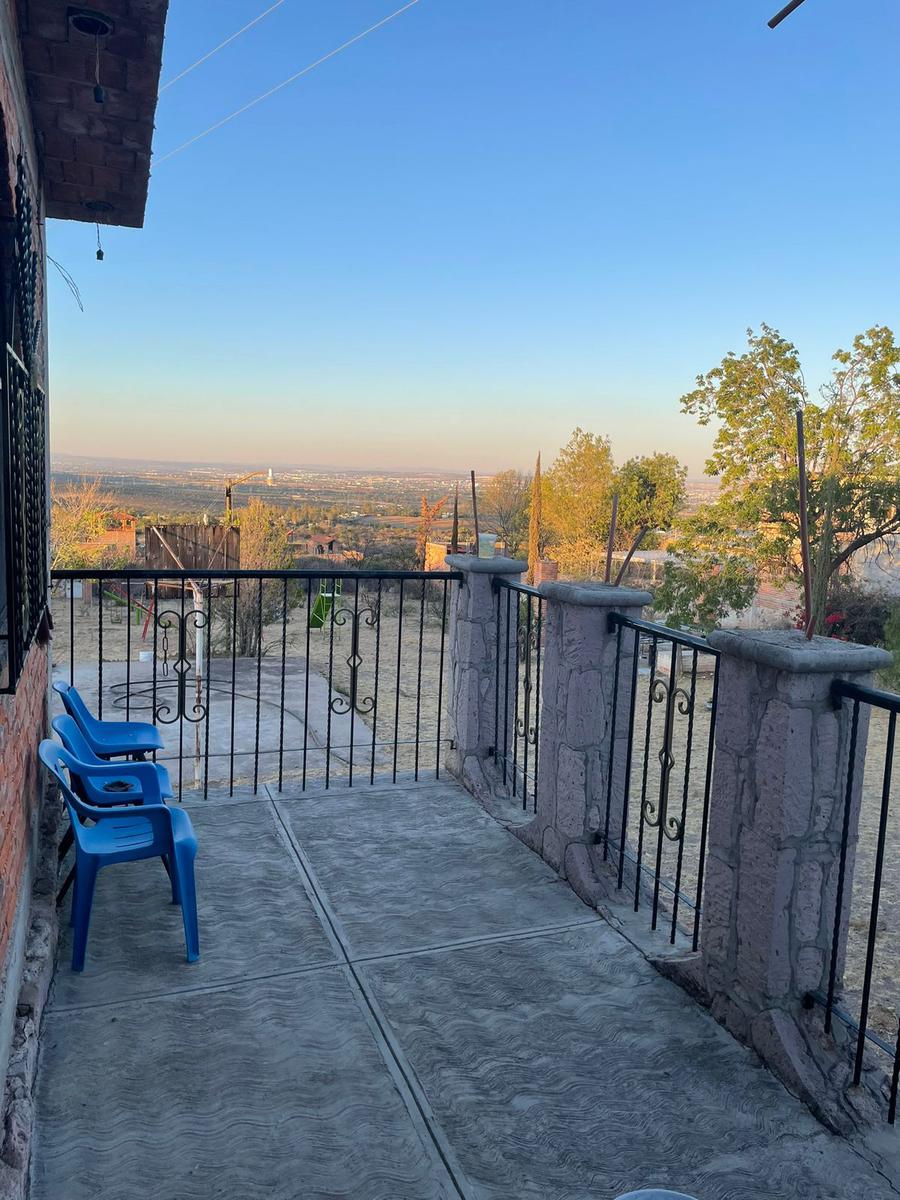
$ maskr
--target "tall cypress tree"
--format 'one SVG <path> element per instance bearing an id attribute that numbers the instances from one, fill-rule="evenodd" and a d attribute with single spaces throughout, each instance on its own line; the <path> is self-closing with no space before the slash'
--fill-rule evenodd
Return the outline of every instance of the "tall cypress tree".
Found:
<path id="1" fill-rule="evenodd" d="M 459 484 L 457 483 L 455 487 L 454 497 L 453 518 L 451 538 L 451 552 L 455 554 L 459 552 Z"/>
<path id="2" fill-rule="evenodd" d="M 541 524 L 541 456 L 539 451 L 537 458 L 535 472 L 532 481 L 529 520 L 528 557 L 527 583 L 534 584 L 536 566 L 540 556 Z"/>

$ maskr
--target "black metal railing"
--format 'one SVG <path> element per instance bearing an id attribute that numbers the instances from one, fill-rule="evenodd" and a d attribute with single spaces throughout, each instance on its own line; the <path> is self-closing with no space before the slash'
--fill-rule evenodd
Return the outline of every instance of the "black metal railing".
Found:
<path id="1" fill-rule="evenodd" d="M 503 782 L 514 799 L 520 799 L 523 811 L 536 810 L 538 780 L 542 661 L 545 602 L 537 588 L 498 577 L 495 581 L 496 612 L 495 731 L 495 752 Z"/>
<path id="2" fill-rule="evenodd" d="M 886 1055 L 891 1064 L 887 1111 L 889 1123 L 895 1123 L 900 1079 L 900 985 L 897 978 L 900 961 L 900 931 L 897 919 L 900 902 L 900 863 L 897 852 L 900 836 L 891 808 L 898 785 L 894 780 L 894 760 L 900 695 L 836 679 L 831 688 L 835 705 L 850 705 L 849 745 L 844 785 L 840 847 L 826 991 L 807 996 L 808 1006 L 823 1005 L 825 1030 L 830 1033 L 836 1019 L 856 1033 L 852 1084 L 861 1083 L 867 1045 Z M 859 748 L 861 736 L 867 747 L 865 762 Z M 852 832 L 858 819 L 858 839 Z"/>
<path id="3" fill-rule="evenodd" d="M 33 382 L 30 369 L 7 344 L 2 385 L 0 424 L 0 477 L 2 481 L 0 545 L 4 561 L 4 574 L 0 596 L 0 691 L 13 691 L 46 608 L 47 576 L 46 404 L 44 394 Z"/>
<path id="4" fill-rule="evenodd" d="M 132 570 L 64 570 L 52 572 L 55 673 L 76 683 L 100 716 L 150 720 L 161 730 L 166 746 L 157 756 L 168 765 L 179 797 L 185 788 L 203 790 L 274 787 L 304 790 L 314 781 L 326 787 L 440 773 L 446 737 L 442 713 L 446 685 L 451 589 L 462 576 L 453 572 Z"/>
<path id="5" fill-rule="evenodd" d="M 719 655 L 702 637 L 614 613 L 610 615 L 610 629 L 617 636 L 605 813 L 596 838 L 603 848 L 603 859 L 613 861 L 618 889 L 631 889 L 635 913 L 649 903 L 651 929 L 655 930 L 665 914 L 671 943 L 676 942 L 682 905 L 691 913 L 686 933 L 696 950 L 699 942 L 718 695 Z"/>

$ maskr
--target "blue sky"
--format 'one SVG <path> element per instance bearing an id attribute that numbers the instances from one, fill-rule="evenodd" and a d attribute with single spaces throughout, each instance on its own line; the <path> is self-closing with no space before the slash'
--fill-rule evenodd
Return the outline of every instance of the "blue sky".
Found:
<path id="1" fill-rule="evenodd" d="M 611 436 L 617 459 L 665 448 L 700 473 L 710 434 L 679 413 L 678 400 L 696 375 L 742 344 L 745 328 L 766 320 L 797 343 L 812 387 L 825 379 L 832 351 L 875 322 L 900 329 L 897 142 L 900 10 L 895 0 L 809 0 L 774 33 L 765 26 L 780 0 L 420 0 L 411 10 L 285 90 L 154 170 L 144 230 L 104 230 L 105 262 L 96 262 L 93 226 L 49 222 L 49 249 L 75 276 L 85 301 L 82 315 L 53 270 L 50 291 L 52 442 L 55 452 L 216 461 L 493 469 L 530 466 L 539 448 L 548 462 L 576 425 Z M 161 96 L 154 146 L 160 156 L 399 6 L 401 0 L 286 0 L 271 16 Z M 267 0 L 172 0 L 162 76 L 169 78 L 264 9 Z"/>

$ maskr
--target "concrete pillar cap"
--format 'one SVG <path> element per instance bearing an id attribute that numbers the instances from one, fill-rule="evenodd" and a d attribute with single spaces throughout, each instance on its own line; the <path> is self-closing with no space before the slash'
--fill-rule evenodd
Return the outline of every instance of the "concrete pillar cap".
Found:
<path id="1" fill-rule="evenodd" d="M 470 573 L 493 574 L 503 575 L 508 574 L 522 574 L 527 571 L 528 566 L 527 562 L 500 556 L 496 556 L 492 558 L 481 558 L 474 555 L 458 554 L 451 554 L 446 556 L 445 563 L 451 569 Z"/>
<path id="2" fill-rule="evenodd" d="M 540 584 L 538 590 L 543 598 L 557 602 L 587 607 L 615 609 L 641 607 L 652 603 L 652 595 L 647 591 L 598 583 L 585 583 L 579 584 L 554 581 L 547 581 Z"/>
<path id="3" fill-rule="evenodd" d="M 809 673 L 842 675 L 848 673 L 860 673 L 883 669 L 891 665 L 893 658 L 891 653 L 879 647 L 867 646 L 819 636 L 807 640 L 802 630 L 751 630 L 745 631 L 715 630 L 707 637 L 710 646 L 724 654 L 790 673 Z"/>

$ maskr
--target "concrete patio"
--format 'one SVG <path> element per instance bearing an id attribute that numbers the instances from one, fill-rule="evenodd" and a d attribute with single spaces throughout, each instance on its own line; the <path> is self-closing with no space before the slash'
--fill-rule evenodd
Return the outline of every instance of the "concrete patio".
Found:
<path id="1" fill-rule="evenodd" d="M 659 976 L 634 947 L 582 903 L 552 871 L 454 784 L 431 784 L 307 793 L 301 798 L 215 798 L 189 806 L 201 844 L 198 866 L 202 960 L 185 964 L 179 910 L 169 905 L 165 875 L 158 861 L 111 869 L 100 876 L 85 974 L 70 973 L 66 938 L 44 1027 L 32 1193 L 34 1200 L 212 1200 L 290 1200 L 345 1197 L 373 1200 L 456 1197 L 610 1200 L 628 1189 L 655 1184 L 689 1192 L 702 1200 L 867 1200 L 899 1194 L 852 1145 L 828 1133 L 755 1059 L 676 986 Z"/>

